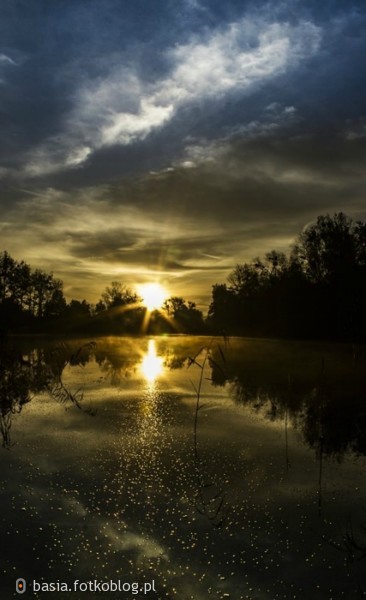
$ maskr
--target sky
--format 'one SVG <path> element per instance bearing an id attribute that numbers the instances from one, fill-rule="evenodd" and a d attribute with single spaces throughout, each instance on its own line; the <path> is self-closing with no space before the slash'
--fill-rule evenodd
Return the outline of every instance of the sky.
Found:
<path id="1" fill-rule="evenodd" d="M 366 150 L 366 3 L 349 0 L 251 2 L 241 0 L 72 0 L 0 0 L 0 249 L 63 280 L 65 297 L 96 302 L 108 283 L 117 279 L 132 288 L 144 282 L 161 282 L 172 295 L 180 295 L 204 308 L 209 304 L 212 284 L 223 283 L 236 264 L 246 262 L 273 249 L 288 252 L 297 235 L 319 215 L 342 211 L 357 221 L 366 219 Z"/>

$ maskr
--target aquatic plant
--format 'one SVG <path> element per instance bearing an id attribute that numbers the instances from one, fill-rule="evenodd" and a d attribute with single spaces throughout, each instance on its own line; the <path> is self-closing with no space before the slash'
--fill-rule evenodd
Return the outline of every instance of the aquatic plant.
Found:
<path id="1" fill-rule="evenodd" d="M 215 529 L 223 526 L 228 512 L 225 489 L 206 475 L 204 463 L 199 451 L 198 438 L 198 434 L 199 412 L 207 405 L 201 402 L 202 388 L 204 380 L 205 370 L 207 363 L 212 367 L 214 365 L 221 370 L 222 368 L 214 359 L 212 355 L 212 351 L 213 339 L 209 344 L 201 348 L 195 356 L 188 358 L 188 369 L 194 364 L 200 371 L 197 385 L 190 379 L 196 397 L 193 432 L 194 460 L 194 464 L 197 486 L 195 493 L 196 510 L 207 519 Z M 224 363 L 225 357 L 221 346 L 217 343 L 217 347 Z M 197 359 L 203 354 L 201 362 Z"/>

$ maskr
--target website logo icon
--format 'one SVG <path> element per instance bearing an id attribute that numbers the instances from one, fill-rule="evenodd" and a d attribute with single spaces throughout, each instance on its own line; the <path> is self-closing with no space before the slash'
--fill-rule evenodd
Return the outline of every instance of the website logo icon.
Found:
<path id="1" fill-rule="evenodd" d="M 21 594 L 25 592 L 26 590 L 26 583 L 25 579 L 21 578 L 18 578 L 16 581 L 16 592 L 19 594 Z"/>

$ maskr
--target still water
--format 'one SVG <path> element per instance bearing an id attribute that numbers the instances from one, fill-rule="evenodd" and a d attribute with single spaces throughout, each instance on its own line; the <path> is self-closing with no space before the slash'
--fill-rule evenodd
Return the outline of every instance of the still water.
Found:
<path id="1" fill-rule="evenodd" d="M 4 341 L 0 349 L 1 503 L 1 599 L 15 597 L 15 580 L 22 576 L 28 583 L 28 596 L 44 599 L 46 591 L 32 591 L 30 583 L 64 583 L 73 588 L 74 581 L 125 582 L 125 592 L 55 591 L 51 598 L 133 598 L 193 600 L 218 599 L 316 599 L 361 598 L 366 590 L 366 515 L 365 456 L 366 450 L 365 355 L 348 346 L 242 339 L 223 340 L 183 336 L 149 338 L 104 338 L 66 341 L 20 340 Z"/>

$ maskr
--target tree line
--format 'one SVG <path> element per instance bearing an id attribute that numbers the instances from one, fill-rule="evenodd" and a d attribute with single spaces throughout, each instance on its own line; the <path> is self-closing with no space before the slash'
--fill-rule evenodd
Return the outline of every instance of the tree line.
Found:
<path id="1" fill-rule="evenodd" d="M 366 223 L 354 221 L 341 212 L 332 217 L 328 215 L 318 217 L 315 223 L 307 227 L 298 237 L 288 255 L 275 251 L 268 252 L 263 259 L 258 258 L 249 263 L 238 264 L 228 277 L 228 284 L 213 285 L 212 300 L 209 308 L 207 322 L 216 330 L 230 334 L 307 339 L 335 339 L 355 341 L 366 339 L 365 307 L 366 303 Z"/>
<path id="2" fill-rule="evenodd" d="M 39 269 L 32 270 L 30 266 L 24 261 L 18 262 L 11 257 L 8 252 L 4 251 L 0 255 L 0 316 L 8 326 L 13 327 L 19 322 L 23 324 L 32 321 L 52 318 L 60 316 L 67 306 L 62 292 L 63 284 L 61 280 Z"/>
<path id="3" fill-rule="evenodd" d="M 26 262 L 14 260 L 6 250 L 0 253 L 0 333 L 14 332 L 27 333 L 83 333 L 88 334 L 119 333 L 144 333 L 181 332 L 204 333 L 207 328 L 201 311 L 197 308 L 195 303 L 176 296 L 166 300 L 161 310 L 152 311 L 146 320 L 146 309 L 138 295 L 120 281 L 114 281 L 104 290 L 99 301 L 94 305 L 85 300 L 72 299 L 68 304 L 64 296 L 62 281 L 39 269 L 32 269 Z"/>
<path id="4" fill-rule="evenodd" d="M 274 250 L 248 263 L 238 264 L 229 275 L 226 283 L 215 284 L 212 289 L 212 298 L 206 317 L 195 304 L 180 297 L 172 297 L 167 300 L 161 310 L 152 312 L 146 320 L 146 310 L 137 294 L 121 282 L 115 281 L 105 289 L 96 305 L 73 299 L 68 304 L 64 297 L 62 281 L 39 269 L 32 269 L 27 263 L 14 260 L 6 251 L 0 253 L 0 331 L 42 332 L 43 331 L 88 333 L 157 333 L 168 332 L 205 333 L 310 339 L 335 339 L 357 341 L 366 339 L 366 223 L 350 219 L 340 211 L 333 216 L 320 216 L 299 235 L 288 254 Z"/>

